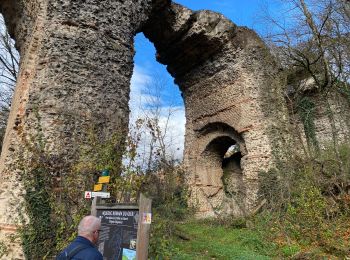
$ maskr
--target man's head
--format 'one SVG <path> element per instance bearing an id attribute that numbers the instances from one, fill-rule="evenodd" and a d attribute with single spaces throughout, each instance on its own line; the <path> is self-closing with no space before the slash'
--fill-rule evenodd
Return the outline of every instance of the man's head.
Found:
<path id="1" fill-rule="evenodd" d="M 101 220 L 98 218 L 94 216 L 90 215 L 83 218 L 80 222 L 78 228 L 78 235 L 86 238 L 89 239 L 92 243 L 97 244 L 98 239 L 101 226 Z"/>

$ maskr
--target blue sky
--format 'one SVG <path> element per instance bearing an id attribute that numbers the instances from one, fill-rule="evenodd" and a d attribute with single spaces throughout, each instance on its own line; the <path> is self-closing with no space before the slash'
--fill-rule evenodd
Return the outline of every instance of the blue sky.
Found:
<path id="1" fill-rule="evenodd" d="M 130 105 L 132 113 L 131 118 L 131 122 L 139 117 L 147 117 L 150 109 L 153 105 L 156 95 L 157 103 L 162 109 L 160 113 L 161 120 L 159 122 L 163 128 L 170 108 L 173 112 L 169 122 L 171 133 L 169 133 L 169 145 L 174 149 L 173 156 L 177 158 L 181 157 L 183 148 L 185 125 L 185 116 L 183 102 L 180 92 L 177 86 L 173 83 L 173 79 L 167 71 L 165 66 L 159 63 L 155 59 L 156 52 L 154 46 L 140 33 L 135 38 L 135 49 L 136 49 L 134 73 L 131 83 L 131 96 Z M 275 0 L 248 0 L 244 1 L 238 0 L 177 0 L 176 2 L 195 11 L 204 9 L 219 12 L 238 25 L 245 26 L 261 32 L 265 29 L 259 21 L 259 16 L 264 4 L 270 3 Z M 145 142 L 144 147 L 147 147 L 148 138 L 145 135 Z M 159 80 L 162 83 L 158 84 Z"/>
<path id="2" fill-rule="evenodd" d="M 243 25 L 248 27 L 253 28 L 255 21 L 254 17 L 257 13 L 261 4 L 262 0 L 248 0 L 244 1 L 240 0 L 178 0 L 174 1 L 189 8 L 193 10 L 200 10 L 205 9 L 210 10 L 221 13 L 238 25 Z"/>

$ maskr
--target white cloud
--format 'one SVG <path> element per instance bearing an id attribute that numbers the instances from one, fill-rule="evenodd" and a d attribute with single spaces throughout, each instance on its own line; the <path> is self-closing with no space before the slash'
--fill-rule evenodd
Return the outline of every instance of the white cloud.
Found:
<path id="1" fill-rule="evenodd" d="M 129 105 L 132 113 L 134 114 L 138 114 L 140 109 L 143 105 L 142 102 L 145 102 L 144 92 L 147 87 L 152 81 L 152 76 L 148 75 L 146 71 L 140 67 L 136 65 L 135 65 L 133 73 L 131 80 L 131 85 L 130 98 Z"/>
<path id="2" fill-rule="evenodd" d="M 131 81 L 130 107 L 131 111 L 130 118 L 130 126 L 131 132 L 134 128 L 135 122 L 138 118 L 148 119 L 157 118 L 159 128 L 163 134 L 165 133 L 164 141 L 166 148 L 168 158 L 170 159 L 182 160 L 184 145 L 185 123 L 185 114 L 183 106 L 173 106 L 169 98 L 169 86 L 166 86 L 166 82 L 161 79 L 158 75 L 154 76 L 142 67 L 135 65 L 134 72 Z M 138 152 L 143 159 L 148 158 L 149 154 L 149 149 L 152 138 L 149 129 L 145 124 L 137 131 L 142 132 Z M 155 144 L 159 147 L 159 142 Z M 142 160 L 141 158 L 140 164 L 142 164 Z"/>

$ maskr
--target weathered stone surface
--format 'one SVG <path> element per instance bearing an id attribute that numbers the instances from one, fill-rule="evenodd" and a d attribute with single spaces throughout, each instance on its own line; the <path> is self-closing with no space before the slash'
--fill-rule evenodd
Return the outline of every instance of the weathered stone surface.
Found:
<path id="1" fill-rule="evenodd" d="M 350 143 L 350 103 L 349 94 L 341 88 L 335 88 L 331 91 L 325 92 L 319 91 L 314 81 L 306 71 L 298 71 L 290 74 L 289 76 L 286 99 L 289 103 L 289 111 L 293 124 L 293 132 L 295 139 L 299 143 L 299 147 L 307 152 L 308 147 L 312 149 L 313 144 L 308 144 L 303 123 L 301 117 L 301 113 L 305 113 L 298 103 L 297 96 L 301 96 L 303 99 L 307 99 L 309 102 L 313 103 L 314 107 L 311 112 L 310 118 L 313 122 L 315 127 L 314 132 L 317 144 L 320 149 L 324 149 L 333 145 L 335 141 L 337 144 Z"/>
<path id="2" fill-rule="evenodd" d="M 251 210 L 257 204 L 258 173 L 269 168 L 273 162 L 272 150 L 280 149 L 289 137 L 287 132 L 288 114 L 282 94 L 283 79 L 278 75 L 279 69 L 261 39 L 252 31 L 243 27 L 238 27 L 221 15 L 210 11 L 193 12 L 177 4 L 173 4 L 160 12 L 154 13 L 144 30 L 145 34 L 154 44 L 157 50 L 157 59 L 168 66 L 168 70 L 179 85 L 185 101 L 186 113 L 185 163 L 188 170 L 188 179 L 192 187 L 192 199 L 199 208 L 199 216 L 210 216 L 216 213 L 222 214 L 235 212 L 236 215 L 242 215 Z M 237 143 L 241 149 L 241 157 L 231 162 L 236 165 L 224 169 L 222 165 L 225 153 L 230 146 Z M 223 184 L 223 171 L 230 171 L 231 181 L 226 188 Z M 228 188 L 235 198 L 228 198 L 223 191 Z M 237 192 L 237 183 L 241 185 Z"/>

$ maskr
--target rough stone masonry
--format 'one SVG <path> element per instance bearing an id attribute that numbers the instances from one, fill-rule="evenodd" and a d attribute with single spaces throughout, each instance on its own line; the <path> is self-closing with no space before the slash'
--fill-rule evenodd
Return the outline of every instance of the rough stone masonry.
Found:
<path id="1" fill-rule="evenodd" d="M 208 11 L 195 12 L 166 0 L 1 0 L 0 9 L 21 56 L 21 66 L 1 157 L 0 226 L 0 239 L 13 249 L 12 256 L 22 259 L 23 255 L 6 239 L 16 228 L 13 216 L 17 214 L 15 210 L 21 195 L 20 183 L 16 179 L 17 153 L 40 131 L 44 136 L 47 150 L 54 154 L 62 153 L 73 160 L 83 129 L 92 124 L 107 137 L 118 131 L 127 129 L 129 112 L 128 105 L 134 53 L 133 40 L 136 33 L 143 32 L 157 48 L 157 60 L 166 65 L 182 92 L 186 109 L 186 130 L 184 160 L 188 179 L 191 189 L 191 202 L 198 207 L 198 216 L 214 216 L 218 214 L 230 214 L 241 216 L 253 211 L 258 204 L 258 173 L 272 166 L 276 157 L 271 151 L 284 151 L 289 140 L 288 125 L 288 113 L 282 93 L 284 81 L 279 74 L 279 68 L 261 39 L 252 30 L 237 26 L 220 14 Z M 228 158 L 224 157 L 230 146 L 237 146 L 240 151 Z"/>

